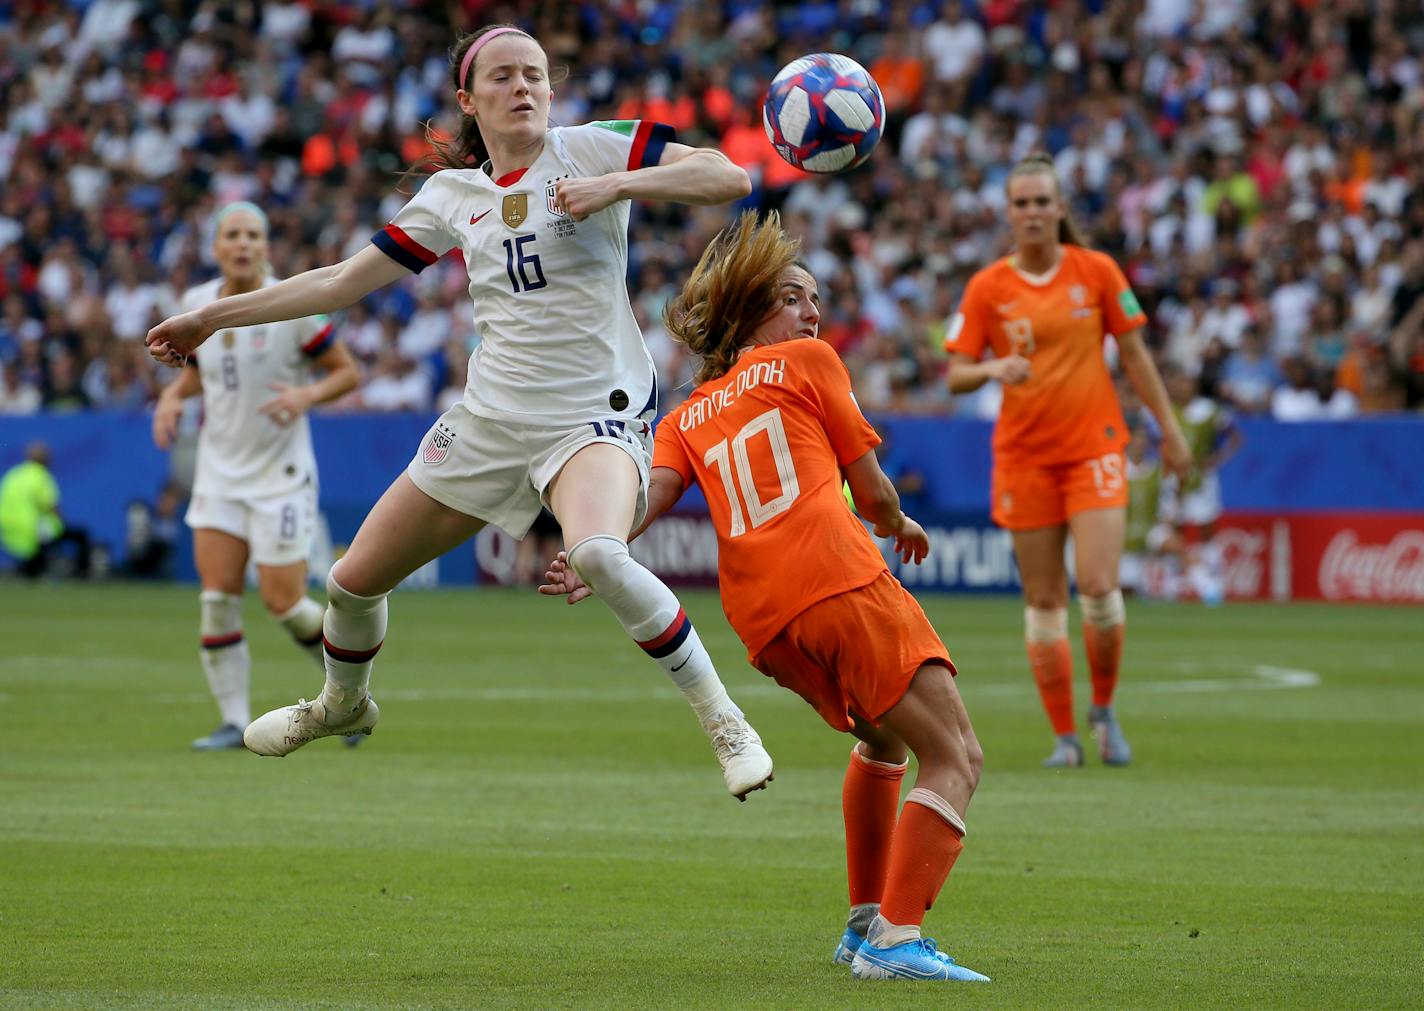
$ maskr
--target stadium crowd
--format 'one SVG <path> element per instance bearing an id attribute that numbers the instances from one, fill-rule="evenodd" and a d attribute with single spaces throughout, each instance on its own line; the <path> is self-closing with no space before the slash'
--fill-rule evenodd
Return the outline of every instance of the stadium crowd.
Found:
<path id="1" fill-rule="evenodd" d="M 969 275 L 1006 249 L 1003 179 L 1016 160 L 1035 149 L 1053 154 L 1076 220 L 1093 245 L 1118 257 L 1151 317 L 1149 341 L 1165 363 L 1195 377 L 1201 391 L 1242 411 L 1299 420 L 1424 407 L 1424 22 L 1412 0 L 1214 0 L 1027 0 L 762 3 L 576 2 L 538 6 L 487 3 L 189 2 L 182 0 L 21 1 L 0 6 L 0 413 L 147 407 L 168 377 L 149 364 L 141 339 L 190 286 L 212 276 L 212 213 L 230 200 L 252 200 L 269 211 L 274 269 L 283 276 L 350 255 L 393 215 L 419 180 L 402 174 L 429 154 L 423 123 L 448 131 L 454 122 L 446 52 L 456 33 L 494 20 L 521 22 L 569 74 L 555 84 L 554 123 L 642 117 L 672 124 L 689 143 L 717 145 L 754 176 L 752 204 L 779 208 L 804 245 L 826 305 L 821 333 L 850 364 L 863 406 L 909 413 L 996 412 L 995 387 L 951 401 L 944 380 L 943 333 Z M 334 409 L 431 410 L 458 398 L 476 331 L 468 312 L 463 265 L 449 260 L 346 311 L 338 333 L 363 363 L 364 384 Z M 861 61 L 880 82 L 889 112 L 885 139 L 867 166 L 841 177 L 810 178 L 778 160 L 759 122 L 765 84 L 783 63 L 811 51 L 842 51 Z M 713 233 L 731 218 L 727 208 L 637 208 L 630 233 L 631 290 L 672 406 L 693 370 L 660 325 L 660 312 Z"/>

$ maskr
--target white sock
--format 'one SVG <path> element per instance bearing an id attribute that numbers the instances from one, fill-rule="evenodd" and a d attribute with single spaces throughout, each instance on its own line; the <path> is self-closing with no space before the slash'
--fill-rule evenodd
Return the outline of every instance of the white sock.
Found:
<path id="1" fill-rule="evenodd" d="M 649 570 L 631 558 L 625 541 L 611 535 L 596 535 L 580 541 L 568 550 L 568 559 L 586 585 L 605 602 L 627 633 L 665 672 L 682 693 L 704 724 L 716 714 L 730 710 L 741 714 L 729 698 L 706 649 L 672 591 Z"/>
<path id="2" fill-rule="evenodd" d="M 201 662 L 212 694 L 218 705 L 223 723 L 245 728 L 251 720 L 249 704 L 250 653 L 242 631 L 240 597 L 215 590 L 203 590 L 200 595 Z"/>
<path id="3" fill-rule="evenodd" d="M 367 695 L 373 659 L 381 646 L 386 632 L 388 611 L 386 593 L 373 597 L 362 597 L 348 592 L 338 584 L 333 573 L 327 579 L 328 604 L 324 618 L 324 664 L 327 678 L 319 699 L 328 711 L 348 715 L 359 707 Z"/>
<path id="4" fill-rule="evenodd" d="M 295 605 L 283 614 L 275 616 L 277 621 L 285 628 L 299 648 L 310 656 L 318 666 L 324 668 L 323 629 L 324 607 L 309 597 L 303 596 Z"/>
<path id="5" fill-rule="evenodd" d="M 881 915 L 877 914 L 871 924 L 865 939 L 874 947 L 883 949 L 917 940 L 921 937 L 921 929 L 919 924 L 903 925 L 896 925 L 887 920 Z"/>

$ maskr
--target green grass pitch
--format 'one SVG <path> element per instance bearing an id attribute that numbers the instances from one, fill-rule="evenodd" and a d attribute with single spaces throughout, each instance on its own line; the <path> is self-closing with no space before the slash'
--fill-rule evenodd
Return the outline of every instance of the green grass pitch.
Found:
<path id="1" fill-rule="evenodd" d="M 572 608 L 526 591 L 399 593 L 373 687 L 384 717 L 375 735 L 354 752 L 324 740 L 281 762 L 241 753 L 191 754 L 186 745 L 217 722 L 197 660 L 195 588 L 10 584 L 0 588 L 0 1006 L 32 1008 L 684 1007 L 837 1008 L 922 1006 L 1096 1008 L 1417 1007 L 1424 1003 L 1424 619 L 1419 610 L 1324 606 L 1130 606 L 1126 672 L 1118 706 L 1138 759 L 1132 768 L 1050 772 L 1037 767 L 1051 743 L 1022 654 L 1017 600 L 926 597 L 925 605 L 961 668 L 960 685 L 988 756 L 964 854 L 925 927 L 949 952 L 995 979 L 989 986 L 858 983 L 828 961 L 846 913 L 838 788 L 850 740 L 831 733 L 805 705 L 749 668 L 711 593 L 685 594 L 687 609 L 777 761 L 776 783 L 741 806 L 725 795 L 714 759 L 683 702 L 594 601 Z M 257 712 L 317 691 L 321 679 L 248 596 L 246 614 Z"/>

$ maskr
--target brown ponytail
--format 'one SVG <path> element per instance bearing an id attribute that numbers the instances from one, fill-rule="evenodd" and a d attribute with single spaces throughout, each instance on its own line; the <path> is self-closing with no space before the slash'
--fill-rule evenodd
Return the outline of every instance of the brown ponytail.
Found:
<path id="1" fill-rule="evenodd" d="M 1025 157 L 1014 166 L 1006 180 L 1005 188 L 1007 193 L 1009 184 L 1017 177 L 1033 174 L 1046 174 L 1051 180 L 1058 199 L 1064 206 L 1064 213 L 1059 225 L 1058 236 L 1060 243 L 1083 247 L 1087 245 L 1067 209 L 1064 191 L 1057 174 L 1055 164 L 1051 156 L 1045 153 L 1034 153 Z"/>
<path id="2" fill-rule="evenodd" d="M 744 211 L 737 222 L 719 232 L 706 249 L 680 293 L 667 304 L 662 317 L 667 331 L 701 360 L 695 379 L 699 383 L 718 378 L 728 372 L 756 329 L 776 308 L 782 272 L 798 263 L 799 243 L 783 233 L 778 213 L 773 211 L 760 223 L 755 212 Z"/>

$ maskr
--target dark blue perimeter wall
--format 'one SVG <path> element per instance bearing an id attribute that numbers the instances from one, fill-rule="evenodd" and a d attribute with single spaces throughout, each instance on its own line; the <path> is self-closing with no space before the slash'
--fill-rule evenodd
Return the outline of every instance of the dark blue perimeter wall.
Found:
<path id="1" fill-rule="evenodd" d="M 1225 506 L 1229 511 L 1288 514 L 1327 511 L 1424 513 L 1424 419 L 1405 418 L 1288 424 L 1242 419 L 1243 448 L 1221 473 Z M 152 502 L 169 475 L 169 459 L 151 443 L 149 416 L 141 414 L 70 414 L 0 418 L 0 470 L 21 460 L 27 442 L 40 438 L 49 444 L 67 522 L 85 527 L 122 560 L 125 509 L 134 499 Z M 893 477 L 917 472 L 925 491 L 907 501 L 907 510 L 940 531 L 935 544 L 944 565 L 970 566 L 974 573 L 960 572 L 960 581 L 989 588 L 1005 586 L 1005 540 L 992 529 L 987 517 L 991 425 L 958 419 L 877 417 L 875 422 L 888 441 L 881 458 Z M 321 474 L 321 503 L 335 544 L 347 543 L 371 505 L 406 465 L 432 420 L 426 415 L 315 416 L 312 424 Z M 476 577 L 471 553 L 465 549 L 442 560 L 440 582 L 468 582 Z M 192 574 L 185 557 L 179 575 Z"/>

